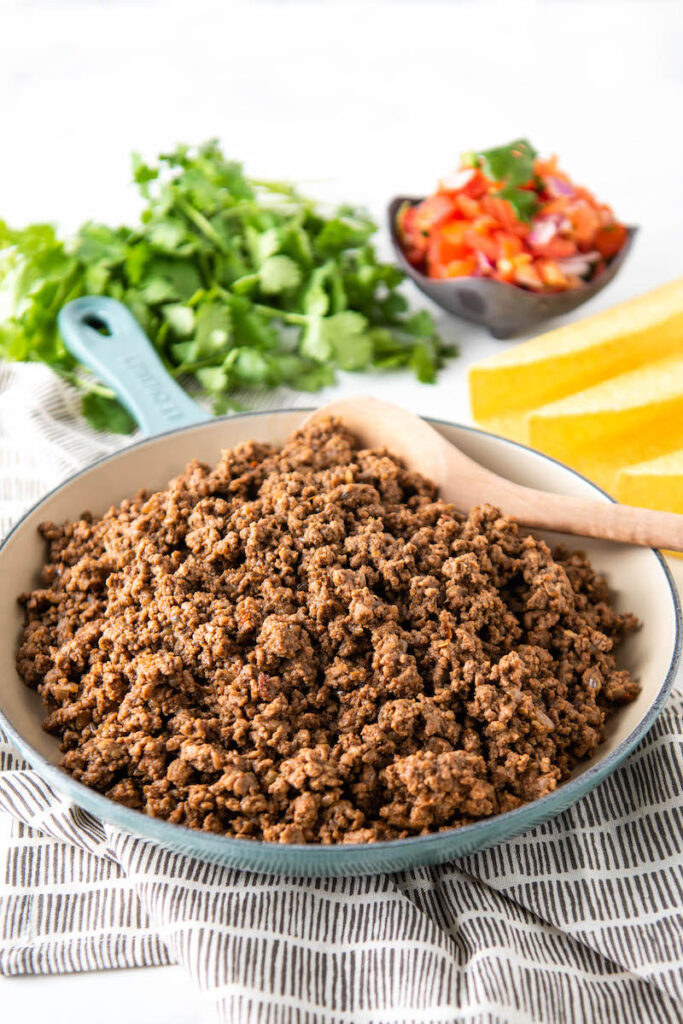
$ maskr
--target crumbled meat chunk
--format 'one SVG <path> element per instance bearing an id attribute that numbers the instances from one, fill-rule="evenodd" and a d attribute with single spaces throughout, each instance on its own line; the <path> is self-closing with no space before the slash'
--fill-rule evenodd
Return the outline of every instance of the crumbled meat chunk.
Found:
<path id="1" fill-rule="evenodd" d="M 388 796 L 393 799 L 382 807 L 380 813 L 390 824 L 413 831 L 427 831 L 435 825 L 446 825 L 455 817 L 476 818 L 493 814 L 497 809 L 496 791 L 487 778 L 487 765 L 482 757 L 461 750 L 438 753 L 425 750 L 395 760 L 382 773 Z"/>
<path id="2" fill-rule="evenodd" d="M 134 809 L 208 832 L 287 843 L 372 842 L 453 827 L 519 806 L 552 790 L 603 740 L 606 719 L 639 692 L 629 674 L 616 666 L 614 648 L 638 623 L 610 607 L 607 587 L 581 553 L 549 548 L 492 507 L 477 507 L 466 518 L 438 499 L 435 487 L 384 451 L 362 450 L 344 426 L 332 420 L 305 428 L 281 448 L 247 443 L 225 453 L 213 469 L 195 461 L 163 491 L 135 496 L 102 516 L 40 527 L 48 549 L 41 588 L 22 596 L 26 622 L 16 662 L 28 686 L 38 689 L 47 709 L 45 728 L 62 738 L 63 766 L 83 783 Z"/>

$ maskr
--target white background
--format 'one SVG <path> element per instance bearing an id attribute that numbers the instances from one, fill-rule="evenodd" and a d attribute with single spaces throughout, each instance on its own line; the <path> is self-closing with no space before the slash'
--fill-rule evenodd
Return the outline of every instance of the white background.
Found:
<path id="1" fill-rule="evenodd" d="M 44 218 L 70 229 L 87 218 L 117 221 L 134 215 L 138 202 L 128 183 L 130 149 L 152 156 L 179 141 L 200 141 L 213 135 L 256 176 L 295 178 L 321 197 L 365 202 L 381 220 L 386 200 L 396 193 L 426 193 L 455 162 L 460 151 L 498 144 L 524 134 L 544 153 L 558 152 L 567 171 L 613 205 L 620 218 L 643 226 L 636 248 L 618 279 L 587 308 L 597 310 L 683 273 L 683 4 L 679 2 L 570 2 L 316 3 L 144 2 L 63 2 L 59 0 L 0 0 L 0 217 L 15 225 Z M 167 968 L 70 977 L 0 979 L 0 1015 L 2 1020 L 58 1024 L 89 1022 L 200 1024 L 204 1017 L 200 1002 L 178 968 Z M 444 318 L 443 333 L 459 342 L 463 353 L 430 389 L 402 376 L 371 384 L 417 410 L 468 421 L 464 370 L 469 363 L 501 348 L 477 328 Z M 368 390 L 366 378 L 347 377 L 345 390 Z"/>

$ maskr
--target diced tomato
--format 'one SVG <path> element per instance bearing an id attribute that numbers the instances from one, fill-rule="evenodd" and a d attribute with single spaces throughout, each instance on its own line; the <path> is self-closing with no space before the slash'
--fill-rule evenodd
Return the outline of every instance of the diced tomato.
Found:
<path id="1" fill-rule="evenodd" d="M 594 207 L 584 200 L 579 200 L 571 206 L 567 213 L 572 225 L 572 232 L 578 246 L 592 246 L 594 237 L 600 225 L 600 218 Z"/>
<path id="2" fill-rule="evenodd" d="M 404 202 L 397 212 L 396 222 L 399 234 L 403 235 L 411 232 L 415 230 L 415 219 L 416 207 Z"/>
<path id="3" fill-rule="evenodd" d="M 397 217 L 397 227 L 403 250 L 409 262 L 415 266 L 419 266 L 424 260 L 427 252 L 428 238 L 426 234 L 418 229 L 416 222 L 416 213 L 417 207 L 406 204 L 399 211 Z"/>
<path id="4" fill-rule="evenodd" d="M 519 236 L 507 234 L 502 232 L 496 232 L 494 237 L 500 249 L 500 254 L 502 258 L 508 259 L 512 259 L 523 251 L 523 244 Z"/>
<path id="5" fill-rule="evenodd" d="M 537 212 L 537 217 L 540 218 L 555 214 L 563 215 L 566 214 L 567 206 L 567 197 L 559 197 L 557 198 L 548 200 L 541 205 Z"/>
<path id="6" fill-rule="evenodd" d="M 464 194 L 459 194 L 456 198 L 456 202 L 459 209 L 463 216 L 469 220 L 473 220 L 481 215 L 481 207 L 479 202 L 468 195 Z"/>
<path id="7" fill-rule="evenodd" d="M 460 192 L 460 197 L 465 196 L 476 199 L 482 196 L 486 193 L 488 186 L 487 180 L 481 172 L 477 170 Z"/>
<path id="8" fill-rule="evenodd" d="M 514 273 L 514 282 L 522 286 L 534 290 L 543 290 L 543 281 L 538 271 L 534 265 L 530 263 L 515 268 Z"/>
<path id="9" fill-rule="evenodd" d="M 495 262 L 500 257 L 500 250 L 499 245 L 495 238 L 476 230 L 472 228 L 465 233 L 465 242 L 475 251 L 480 251 L 490 260 Z"/>
<path id="10" fill-rule="evenodd" d="M 449 262 L 446 267 L 446 276 L 451 278 L 456 277 L 471 276 L 477 268 L 477 260 L 471 257 L 470 258 L 455 260 Z"/>
<path id="11" fill-rule="evenodd" d="M 560 269 L 556 262 L 549 260 L 539 260 L 537 264 L 538 271 L 543 282 L 552 288 L 559 289 L 565 288 L 567 283 L 567 279 Z"/>
<path id="12" fill-rule="evenodd" d="M 428 241 L 427 260 L 430 271 L 437 266 L 445 266 L 454 260 L 460 259 L 468 256 L 468 247 L 465 241 L 465 235 L 469 229 L 468 221 L 460 221 L 453 221 L 444 225 L 438 230 L 432 232 Z"/>
<path id="13" fill-rule="evenodd" d="M 518 227 L 520 222 L 517 219 L 512 206 L 508 201 L 492 195 L 487 195 L 481 201 L 482 209 L 491 216 L 495 218 L 498 223 L 512 232 Z"/>
<path id="14" fill-rule="evenodd" d="M 424 248 L 415 246 L 412 246 L 404 240 L 402 247 L 406 258 L 411 265 L 418 268 L 425 262 L 427 239 L 424 239 L 425 244 Z"/>
<path id="15" fill-rule="evenodd" d="M 484 214 L 472 220 L 471 225 L 473 230 L 481 234 L 485 234 L 489 235 L 493 231 L 497 230 L 499 226 L 496 220 L 488 214 Z"/>
<path id="16" fill-rule="evenodd" d="M 457 211 L 454 195 L 442 193 L 437 193 L 428 197 L 416 206 L 415 225 L 419 231 L 430 231 L 438 227 L 454 216 Z"/>
<path id="17" fill-rule="evenodd" d="M 502 258 L 498 260 L 496 265 L 497 269 L 496 277 L 503 282 L 511 282 L 514 280 L 515 272 L 515 266 L 512 260 Z"/>
<path id="18" fill-rule="evenodd" d="M 575 255 L 577 251 L 577 247 L 575 243 L 567 238 L 556 236 L 544 244 L 535 244 L 533 247 L 534 252 L 537 256 L 552 260 L 557 260 L 567 258 Z"/>
<path id="19" fill-rule="evenodd" d="M 557 161 L 557 156 L 554 155 L 547 159 L 536 159 L 534 167 L 536 175 L 542 178 L 549 176 L 558 176 L 565 179 L 565 176 L 558 172 Z"/>
<path id="20" fill-rule="evenodd" d="M 627 231 L 623 224 L 615 223 L 599 228 L 594 238 L 593 243 L 595 247 L 605 259 L 609 259 L 615 255 L 623 246 L 627 237 Z"/>

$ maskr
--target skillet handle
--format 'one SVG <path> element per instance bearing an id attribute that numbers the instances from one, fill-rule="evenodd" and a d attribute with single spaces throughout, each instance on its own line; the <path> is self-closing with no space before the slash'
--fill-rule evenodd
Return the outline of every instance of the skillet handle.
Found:
<path id="1" fill-rule="evenodd" d="M 151 435 L 209 420 L 211 416 L 197 405 L 170 376 L 150 342 L 129 310 L 117 300 L 102 296 L 85 296 L 64 305 L 58 316 L 59 330 L 67 348 L 83 364 L 93 371 L 99 379 L 114 389 L 118 397 L 135 419 L 144 434 Z"/>

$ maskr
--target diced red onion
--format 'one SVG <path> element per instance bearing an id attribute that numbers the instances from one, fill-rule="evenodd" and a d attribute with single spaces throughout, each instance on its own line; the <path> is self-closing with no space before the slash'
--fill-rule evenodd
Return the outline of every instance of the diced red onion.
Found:
<path id="1" fill-rule="evenodd" d="M 564 275 L 584 277 L 591 268 L 591 264 L 600 258 L 600 252 L 595 252 L 583 253 L 570 257 L 556 261 L 558 267 Z"/>
<path id="2" fill-rule="evenodd" d="M 556 198 L 559 197 L 570 196 L 574 195 L 574 188 L 566 182 L 558 178 L 550 176 L 546 180 L 546 185 L 549 193 Z"/>
<path id="3" fill-rule="evenodd" d="M 446 191 L 459 191 L 472 181 L 476 173 L 476 169 L 472 168 L 468 168 L 452 173 L 441 180 L 440 187 Z"/>
<path id="4" fill-rule="evenodd" d="M 481 250 L 476 250 L 475 254 L 478 264 L 478 268 L 483 274 L 487 274 L 492 268 L 493 264 Z"/>
<path id="5" fill-rule="evenodd" d="M 527 237 L 528 244 L 533 247 L 546 245 L 557 234 L 558 226 L 554 218 L 549 217 L 539 219 L 535 221 Z"/>

